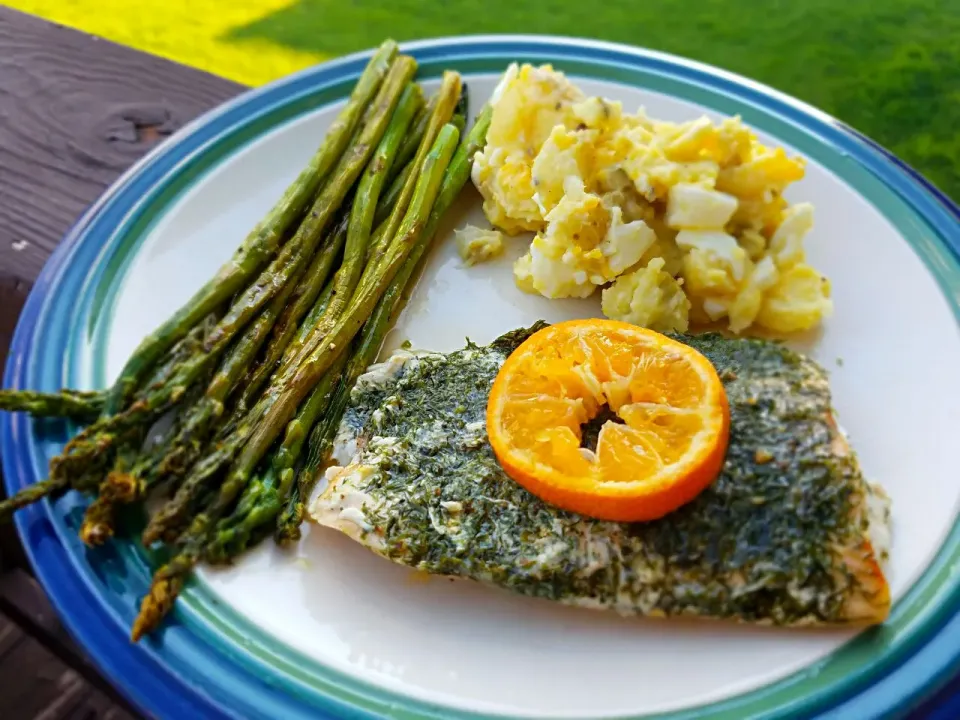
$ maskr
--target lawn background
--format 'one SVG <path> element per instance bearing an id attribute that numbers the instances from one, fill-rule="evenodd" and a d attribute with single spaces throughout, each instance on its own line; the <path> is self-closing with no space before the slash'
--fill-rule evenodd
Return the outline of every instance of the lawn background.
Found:
<path id="1" fill-rule="evenodd" d="M 604 0 L 547 0 L 535 3 L 515 0 L 136 0 L 5 0 L 9 6 L 254 86 L 327 58 L 376 45 L 388 36 L 400 40 L 468 33 L 547 33 L 603 39 L 662 50 L 705 62 L 754 78 L 813 104 L 870 136 L 916 167 L 955 199 L 960 200 L 960 0 Z"/>

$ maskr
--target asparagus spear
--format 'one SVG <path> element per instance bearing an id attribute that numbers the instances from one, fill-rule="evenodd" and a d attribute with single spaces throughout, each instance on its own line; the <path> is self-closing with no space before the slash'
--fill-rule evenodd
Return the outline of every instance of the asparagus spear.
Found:
<path id="1" fill-rule="evenodd" d="M 374 219 L 374 223 L 377 228 L 375 235 L 386 229 L 386 225 L 383 224 L 389 217 L 392 210 L 396 205 L 402 191 L 414 169 L 414 161 L 410 160 L 396 175 L 388 188 L 382 197 L 382 201 L 378 206 Z"/>
<path id="2" fill-rule="evenodd" d="M 285 367 L 309 338 L 313 330 L 326 311 L 333 294 L 335 285 L 332 278 L 320 293 L 309 313 L 298 329 L 294 339 L 284 351 L 279 368 Z"/>
<path id="3" fill-rule="evenodd" d="M 186 362 L 196 355 L 203 352 L 204 345 L 216 327 L 222 313 L 218 311 L 209 314 L 203 321 L 190 330 L 186 336 L 176 343 L 163 362 L 150 377 L 145 385 L 145 389 L 138 394 L 137 400 L 151 391 L 159 389 L 169 382 Z"/>
<path id="4" fill-rule="evenodd" d="M 223 414 L 227 399 L 242 375 L 252 362 L 294 290 L 306 260 L 306 255 L 299 253 L 297 258 L 291 260 L 291 266 L 286 284 L 268 306 L 246 329 L 242 335 L 226 355 L 200 401 L 188 411 L 188 416 L 178 436 L 173 442 L 167 455 L 161 463 L 158 472 L 161 479 L 167 476 L 181 474 L 194 463 L 203 450 L 214 424 Z"/>
<path id="5" fill-rule="evenodd" d="M 232 296 L 255 276 L 278 248 L 287 231 L 300 217 L 343 152 L 361 116 L 382 83 L 397 53 L 396 43 L 386 40 L 372 57 L 354 89 L 349 100 L 310 162 L 267 215 L 250 233 L 227 264 L 179 310 L 142 342 L 129 359 L 110 392 L 104 411 L 108 416 L 119 412 L 156 360 L 192 327 L 222 302 Z"/>
<path id="6" fill-rule="evenodd" d="M 305 516 L 305 507 L 311 491 L 328 460 L 331 448 L 349 399 L 350 392 L 357 379 L 374 360 L 389 326 L 378 319 L 381 314 L 378 309 L 364 327 L 362 335 L 342 377 L 337 382 L 325 413 L 310 431 L 307 457 L 298 474 L 297 481 L 291 488 L 283 508 L 276 520 L 275 541 L 283 547 L 301 538 L 300 528 Z"/>
<path id="7" fill-rule="evenodd" d="M 161 366 L 154 372 L 141 396 L 136 399 L 141 399 L 152 392 L 158 391 L 167 385 L 176 375 L 186 362 L 197 355 L 203 353 L 204 343 L 217 324 L 217 314 L 210 313 L 200 324 L 191 329 L 189 333 L 174 346 Z M 117 422 L 108 419 L 99 422 Z"/>
<path id="8" fill-rule="evenodd" d="M 100 545 L 114 534 L 114 521 L 118 507 L 142 499 L 148 488 L 162 478 L 156 470 L 183 424 L 184 414 L 179 413 L 161 441 L 145 449 L 144 442 L 148 427 L 133 428 L 117 452 L 113 466 L 99 486 L 96 497 L 86 511 L 79 533 L 82 540 L 89 545 Z M 161 385 L 169 378 L 171 370 L 191 354 L 201 350 L 204 337 L 215 324 L 215 317 L 209 316 L 204 323 L 192 329 L 190 333 L 177 344 L 163 367 L 154 374 L 151 385 Z M 193 388 L 185 403 L 186 407 L 193 407 L 199 397 L 201 386 Z"/>
<path id="9" fill-rule="evenodd" d="M 167 382 L 150 388 L 128 408 L 119 414 L 103 417 L 89 426 L 67 443 L 63 452 L 51 461 L 50 468 L 51 479 L 67 480 L 70 476 L 84 473 L 87 467 L 94 462 L 100 454 L 111 449 L 117 437 L 135 428 L 148 426 L 161 414 L 179 402 L 183 395 L 209 368 L 216 359 L 216 354 L 199 353 L 192 358 L 184 362 Z"/>
<path id="10" fill-rule="evenodd" d="M 272 381 L 284 376 L 290 369 L 305 345 L 309 340 L 328 307 L 336 284 L 331 280 L 323 289 L 316 299 L 313 306 L 297 330 L 293 339 L 284 350 L 280 361 L 271 375 Z M 262 384 L 258 389 L 258 396 L 262 388 Z M 345 240 L 345 233 L 342 239 Z"/>
<path id="11" fill-rule="evenodd" d="M 389 223 L 390 213 L 382 213 L 378 211 L 375 220 L 377 227 L 368 245 L 366 260 L 368 266 L 372 259 L 380 257 L 391 238 L 386 234 L 389 230 Z M 415 161 L 411 161 L 403 168 L 385 195 L 392 198 L 391 208 L 396 207 L 404 190 L 413 174 Z"/>
<path id="12" fill-rule="evenodd" d="M 449 121 L 460 99 L 462 83 L 460 76 L 455 73 L 446 72 L 442 79 L 435 106 L 414 161 L 414 167 L 421 168 L 427 155 L 443 125 Z M 403 218 L 419 179 L 412 172 L 404 186 L 391 214 L 386 222 L 386 228 L 381 236 L 381 242 L 372 250 L 377 254 L 372 257 L 377 258 L 387 244 L 392 243 Z M 375 271 L 377 264 L 371 263 L 366 269 L 361 283 Z"/>
<path id="13" fill-rule="evenodd" d="M 100 485 L 98 495 L 87 509 L 78 534 L 83 542 L 89 546 L 100 545 L 113 535 L 114 512 L 117 504 L 123 498 L 114 496 L 116 487 L 121 487 L 120 483 L 114 479 L 116 475 L 126 473 L 127 469 L 133 466 L 142 448 L 143 433 L 135 433 L 119 451 L 112 470 L 108 473 L 107 477 Z"/>
<path id="14" fill-rule="evenodd" d="M 158 541 L 169 542 L 177 537 L 184 526 L 189 523 L 191 514 L 209 501 L 223 477 L 223 471 L 238 452 L 250 434 L 252 411 L 235 416 L 222 427 L 207 448 L 208 452 L 191 468 L 176 488 L 173 497 L 160 507 L 150 519 L 142 534 L 142 542 L 146 547 Z"/>
<path id="15" fill-rule="evenodd" d="M 218 326 L 216 313 L 210 313 L 202 322 L 191 328 L 187 335 L 176 343 L 164 362 L 153 373 L 144 390 L 137 395 L 132 405 L 118 415 L 102 416 L 69 441 L 60 455 L 51 460 L 50 469 L 51 479 L 68 480 L 71 475 L 84 475 L 88 465 L 94 463 L 101 454 L 112 449 L 116 438 L 139 426 L 147 426 L 162 413 L 178 402 L 183 394 L 208 368 L 212 359 L 204 350 L 204 346 Z"/>
<path id="16" fill-rule="evenodd" d="M 15 512 L 48 496 L 55 496 L 71 488 L 84 492 L 90 492 L 96 490 L 100 477 L 99 473 L 108 465 L 112 455 L 112 447 L 104 444 L 97 463 L 86 468 L 84 472 L 72 476 L 52 477 L 25 487 L 12 496 L 0 502 L 0 524 L 10 521 Z"/>
<path id="17" fill-rule="evenodd" d="M 265 472 L 249 484 L 231 516 L 218 524 L 215 537 L 205 550 L 205 557 L 212 562 L 223 563 L 243 551 L 258 528 L 273 523 L 284 504 L 294 485 L 295 475 L 294 468 L 305 443 L 309 430 L 327 410 L 347 360 L 344 353 L 317 385 L 299 409 L 295 418 L 288 426 L 282 443 L 272 454 Z"/>
<path id="18" fill-rule="evenodd" d="M 377 230 L 371 244 L 375 245 L 372 257 L 378 261 L 368 263 L 360 280 L 362 286 L 375 272 L 388 243 L 393 241 L 400 225 L 406 215 L 412 195 L 422 175 L 426 156 L 430 151 L 441 128 L 451 116 L 459 98 L 461 86 L 461 78 L 457 73 L 446 72 L 443 77 L 434 108 L 415 158 L 412 162 L 415 170 L 411 172 L 402 188 L 389 216 Z M 290 360 L 285 362 L 278 378 L 279 384 L 289 381 L 291 373 L 310 355 L 329 332 L 329 327 L 321 327 L 313 331 L 310 337 Z"/>
<path id="19" fill-rule="evenodd" d="M 472 167 L 473 157 L 483 147 L 492 111 L 486 110 L 486 125 L 478 125 L 481 121 L 479 117 L 475 125 L 474 136 L 477 130 L 483 130 L 479 145 L 470 138 L 466 138 L 459 148 L 448 170 L 449 178 L 445 177 L 443 186 L 437 201 L 437 207 L 443 204 L 444 208 L 440 213 L 434 212 L 431 216 L 431 221 L 435 216 L 438 220 L 446 211 L 459 193 L 469 176 L 469 172 Z M 451 121 L 462 134 L 466 124 L 466 117 L 468 105 L 468 97 L 467 86 L 465 85 Z M 373 245 L 371 251 L 378 253 L 382 250 L 382 245 Z M 428 239 L 434 234 L 435 228 L 427 234 Z M 468 175 L 460 178 L 465 167 Z M 413 285 L 408 283 L 407 288 L 408 292 L 412 289 Z M 380 243 L 383 238 L 377 237 L 375 242 Z"/>
<path id="20" fill-rule="evenodd" d="M 275 369 L 284 352 L 297 332 L 300 323 L 306 315 L 309 318 L 335 264 L 340 258 L 346 240 L 347 218 L 338 224 L 324 250 L 316 256 L 283 314 L 276 322 L 265 354 L 258 366 L 249 372 L 243 383 L 244 388 L 239 405 L 242 409 L 252 407 L 261 390 Z M 320 317 L 318 313 L 313 322 Z"/>
<path id="21" fill-rule="evenodd" d="M 284 349 L 280 362 L 273 371 L 274 376 L 279 377 L 285 369 L 289 368 L 312 333 L 318 322 L 325 312 L 331 298 L 334 288 L 333 282 L 329 282 L 318 296 L 310 310 L 297 329 L 293 339 Z M 374 238 L 378 237 L 386 227 L 383 222 L 389 215 L 391 208 L 398 198 L 403 183 L 395 181 L 389 190 L 382 195 L 378 203 L 374 221 L 378 226 L 373 235 Z M 337 236 L 342 246 L 345 242 L 348 218 L 343 221 L 342 233 Z M 412 161 L 395 180 L 399 181 L 406 178 L 413 169 Z M 256 394 L 250 394 L 248 400 L 258 394 L 262 388 L 262 384 L 258 386 Z M 245 407 L 249 408 L 252 403 L 247 403 Z"/>
<path id="22" fill-rule="evenodd" d="M 420 111 L 414 120 L 411 131 L 400 146 L 397 155 L 395 168 L 396 172 L 407 166 L 409 162 L 413 160 L 421 144 L 436 108 L 438 95 L 434 94 Z M 389 174 L 388 182 L 394 179 L 398 172 Z"/>
<path id="23" fill-rule="evenodd" d="M 145 425 L 130 432 L 132 440 L 118 450 L 114 465 L 100 485 L 97 497 L 87 510 L 80 531 L 81 539 L 89 545 L 99 545 L 114 534 L 113 525 L 118 507 L 144 499 L 148 490 L 169 477 L 170 473 L 160 471 L 163 462 L 176 448 L 176 442 L 182 438 L 183 428 L 196 411 L 211 378 L 212 370 L 208 370 L 207 374 L 192 387 L 181 403 L 185 409 L 178 413 L 173 422 L 162 436 L 145 445 L 144 441 L 149 427 Z M 236 349 L 230 355 L 236 355 Z"/>
<path id="24" fill-rule="evenodd" d="M 207 342 L 207 351 L 212 354 L 224 342 L 230 339 L 240 325 L 259 311 L 263 304 L 288 287 L 288 296 L 294 289 L 288 285 L 290 278 L 299 271 L 318 243 L 323 232 L 344 199 L 370 155 L 372 149 L 383 136 L 399 102 L 411 92 L 407 84 L 415 71 L 415 61 L 402 55 L 392 65 L 373 104 L 369 108 L 363 127 L 357 131 L 356 138 L 319 194 L 305 220 L 271 265 L 236 302 Z M 286 305 L 286 299 L 280 304 L 279 311 Z M 252 357 L 242 359 L 246 364 Z"/>
<path id="25" fill-rule="evenodd" d="M 384 133 L 398 103 L 416 68 L 416 64 L 411 57 L 400 56 L 392 66 L 374 104 L 376 110 L 371 116 L 318 198 L 294 237 L 285 246 L 303 249 L 303 254 L 309 254 L 326 225 L 369 159 Z M 172 500 L 153 517 L 144 532 L 144 543 L 149 544 L 159 539 L 169 528 L 182 522 L 196 501 L 197 495 L 217 473 L 221 466 L 231 461 L 235 452 L 244 441 L 244 435 L 250 425 L 241 425 L 232 437 L 204 459 L 200 466 L 193 471 L 180 487 Z"/>
<path id="26" fill-rule="evenodd" d="M 466 126 L 467 117 L 469 102 L 469 89 L 465 82 L 462 87 L 461 93 L 452 117 L 451 122 L 456 126 L 462 137 Z"/>
<path id="27" fill-rule="evenodd" d="M 358 345 L 337 387 L 324 416 L 315 426 L 310 435 L 306 461 L 300 470 L 298 481 L 277 521 L 276 539 L 282 545 L 299 539 L 306 504 L 312 488 L 329 459 L 335 437 L 349 400 L 350 392 L 357 379 L 376 359 L 385 336 L 408 301 L 421 265 L 439 224 L 469 179 L 475 155 L 484 146 L 492 115 L 492 108 L 488 105 L 481 111 L 473 127 L 458 149 L 448 168 L 423 235 L 425 241 L 412 251 L 370 318 L 364 325 Z"/>
<path id="28" fill-rule="evenodd" d="M 492 106 L 486 104 L 476 118 L 473 126 L 451 161 L 424 233 L 425 243 L 414 249 L 398 275 L 402 279 L 391 287 L 391 292 L 400 294 L 387 302 L 394 305 L 388 324 L 392 326 L 407 303 L 413 290 L 427 256 L 427 250 L 443 218 L 457 199 L 470 177 L 475 156 L 485 146 L 493 112 Z"/>
<path id="29" fill-rule="evenodd" d="M 114 438 L 113 434 L 104 434 L 98 438 L 92 437 L 87 441 L 92 452 L 82 463 L 71 460 L 67 454 L 63 453 L 51 463 L 51 478 L 24 488 L 12 497 L 0 502 L 0 524 L 10 520 L 15 511 L 49 495 L 55 495 L 72 487 L 83 492 L 95 490 L 100 478 L 99 474 L 112 454 Z M 213 316 L 209 316 L 201 324 L 194 328 L 188 336 L 177 343 L 166 360 L 154 373 L 150 384 L 162 383 L 187 354 L 194 351 L 202 340 L 204 332 L 208 331 L 212 325 Z"/>
<path id="30" fill-rule="evenodd" d="M 374 102 L 375 111 L 354 144 L 341 159 L 295 234 L 269 266 L 236 301 L 205 342 L 205 351 L 184 364 L 170 382 L 135 403 L 121 414 L 106 418 L 90 427 L 67 446 L 64 458 L 50 469 L 52 476 L 86 464 L 94 451 L 94 443 L 90 440 L 101 433 L 116 433 L 137 425 L 150 422 L 160 413 L 179 401 L 183 394 L 214 364 L 233 338 L 264 304 L 273 299 L 299 265 L 296 259 L 310 257 L 327 224 L 354 183 L 383 133 L 403 90 L 415 71 L 415 61 L 401 55 L 390 67 Z"/>
<path id="31" fill-rule="evenodd" d="M 279 362 L 269 371 L 278 377 L 290 367 L 326 310 L 333 290 L 333 283 L 329 283 L 317 297 L 311 309 L 295 332 L 294 340 L 286 344 Z M 377 205 L 374 218 L 376 229 L 368 246 L 373 246 L 384 234 L 387 220 L 414 168 L 414 163 L 411 159 L 394 177 L 387 191 L 382 193 Z M 245 392 L 242 407 L 247 408 L 252 406 L 251 399 L 257 396 L 263 387 L 265 378 L 258 375 L 254 391 Z M 425 129 L 426 117 L 421 127 L 417 128 L 407 135 L 401 148 L 407 146 L 412 138 L 416 138 L 416 142 L 410 152 L 411 156 L 415 151 Z M 337 236 L 342 246 L 346 238 L 347 223 L 350 218 L 345 218 Z M 396 171 L 400 155 L 394 163 L 388 178 Z M 368 247 L 367 262 L 372 255 Z M 435 97 L 432 104 L 428 108 L 435 106 Z"/>
<path id="32" fill-rule="evenodd" d="M 417 240 L 429 216 L 447 166 L 455 150 L 459 134 L 455 126 L 447 125 L 442 128 L 424 161 L 414 197 L 383 265 L 384 271 L 365 288 L 361 287 L 349 309 L 330 335 L 310 357 L 279 396 L 262 401 L 253 411 L 248 425 L 250 432 L 236 433 L 235 443 L 244 445 L 231 465 L 214 501 L 196 516 L 182 537 L 178 554 L 156 572 L 149 593 L 143 600 L 131 635 L 135 641 L 145 632 L 152 630 L 170 609 L 185 580 L 201 557 L 215 523 L 227 512 L 249 483 L 251 475 L 269 447 L 291 419 L 300 403 L 336 361 L 359 330 Z"/>
<path id="33" fill-rule="evenodd" d="M 183 426 L 184 417 L 180 414 L 157 442 L 149 443 L 147 448 L 140 447 L 138 453 L 129 461 L 121 454 L 107 478 L 101 483 L 97 496 L 87 509 L 81 529 L 81 538 L 88 544 L 96 545 L 113 535 L 115 519 L 120 506 L 143 500 L 151 488 L 155 487 L 161 479 L 158 467 L 167 454 L 170 444 L 178 435 Z M 186 404 L 191 407 L 201 396 L 196 388 Z M 133 469 L 127 472 L 131 460 Z"/>
<path id="34" fill-rule="evenodd" d="M 367 247 L 377 201 L 398 149 L 417 108 L 422 101 L 419 87 L 414 85 L 406 91 L 390 125 L 360 181 L 350 218 L 343 262 L 335 277 L 330 299 L 322 317 L 311 332 L 315 336 L 323 336 L 331 329 L 351 300 L 355 288 L 364 269 Z"/>
<path id="35" fill-rule="evenodd" d="M 160 474 L 180 474 L 193 463 L 202 450 L 211 425 L 222 414 L 225 402 L 243 371 L 253 360 L 260 347 L 277 322 L 284 322 L 275 343 L 269 348 L 261 370 L 254 375 L 244 392 L 244 398 L 255 398 L 277 355 L 287 343 L 289 336 L 296 328 L 297 315 L 305 311 L 315 286 L 318 292 L 340 250 L 340 229 L 333 233 L 332 244 L 320 253 L 310 276 L 295 286 L 290 280 L 273 302 L 248 328 L 242 341 L 231 351 L 200 404 L 192 413 L 171 453 L 161 466 Z M 372 215 L 381 182 L 371 182 L 371 178 L 381 178 L 389 168 L 392 155 L 386 155 L 378 147 L 357 191 L 346 240 L 347 252 L 344 262 L 345 267 L 349 265 L 351 248 L 358 243 L 365 243 L 360 225 L 355 219 L 360 214 Z M 380 147 L 396 148 L 420 100 L 419 87 L 409 84 L 402 93 L 380 142 Z M 292 248 L 290 267 L 302 266 L 310 249 L 310 241 L 297 245 L 295 239 L 283 249 Z M 370 123 L 380 122 L 374 113 L 363 127 L 375 132 L 377 128 Z M 299 300 L 289 303 L 294 294 L 306 285 Z M 357 145 L 370 137 L 360 130 Z M 344 291 L 341 283 L 335 283 L 333 294 Z M 370 174 L 370 167 L 378 168 L 378 172 Z M 391 86 L 389 76 L 384 90 Z M 381 104 L 375 103 L 370 107 L 381 108 Z M 341 268 L 338 279 L 345 271 Z"/>
<path id="36" fill-rule="evenodd" d="M 99 472 L 103 467 L 93 467 L 89 473 L 72 478 L 70 482 L 52 478 L 41 481 L 25 487 L 12 496 L 0 502 L 0 524 L 9 522 L 16 511 L 49 496 L 54 497 L 70 489 L 85 493 L 95 492 L 100 478 Z"/>
<path id="37" fill-rule="evenodd" d="M 66 483 L 57 480 L 47 479 L 25 487 L 9 498 L 0 503 L 0 523 L 8 522 L 16 511 L 34 503 L 45 497 L 67 489 Z"/>
<path id="38" fill-rule="evenodd" d="M 448 118 L 462 134 L 465 124 L 465 119 L 468 101 L 467 87 L 464 85 L 454 108 L 452 117 L 446 113 L 448 108 L 446 104 L 441 109 L 439 118 L 431 117 L 422 119 L 423 127 L 419 129 L 421 138 L 434 131 L 430 126 L 431 122 L 445 122 Z M 392 237 L 391 223 L 384 223 L 377 230 L 369 246 L 367 258 L 368 265 L 372 258 L 378 257 L 384 252 Z M 400 201 L 400 197 L 413 182 L 410 178 L 413 168 L 417 164 L 415 159 L 408 164 L 401 172 L 388 192 L 389 195 L 396 194 L 397 198 L 392 205 L 396 206 Z M 441 98 L 448 104 L 453 99 L 448 95 L 444 95 L 444 87 L 431 98 L 430 105 L 435 111 Z M 375 222 L 381 222 L 379 216 Z"/>
<path id="39" fill-rule="evenodd" d="M 239 435 L 238 441 L 218 448 L 200 460 L 186 475 L 174 494 L 150 519 L 141 535 L 141 541 L 144 546 L 149 546 L 179 532 L 189 520 L 191 514 L 199 505 L 203 495 L 211 489 L 222 475 L 223 466 L 233 457 L 239 446 Z"/>
<path id="40" fill-rule="evenodd" d="M 419 86 L 411 83 L 404 91 L 375 152 L 359 182 L 348 223 L 343 262 L 335 277 L 330 297 L 320 322 L 332 322 L 339 314 L 351 295 L 361 272 L 374 215 L 382 188 L 393 165 L 396 153 L 406 134 L 414 114 L 422 106 L 422 96 Z M 294 323 L 288 323 L 285 330 L 279 337 L 273 351 L 268 353 L 261 369 L 245 392 L 247 398 L 256 397 L 296 329 Z"/>
<path id="41" fill-rule="evenodd" d="M 437 95 L 434 95 L 418 113 L 409 132 L 404 139 L 399 149 L 394 163 L 387 175 L 388 190 L 382 194 L 374 219 L 374 225 L 378 230 L 375 237 L 381 234 L 387 227 L 381 223 L 387 220 L 397 203 L 409 177 L 415 166 L 414 156 L 420 146 L 428 125 L 436 107 Z"/>
<path id="42" fill-rule="evenodd" d="M 459 133 L 453 125 L 444 125 L 425 159 L 412 201 L 396 236 L 387 253 L 378 265 L 378 271 L 366 285 L 361 281 L 349 308 L 330 333 L 320 343 L 273 399 L 268 400 L 261 420 L 255 420 L 255 426 L 233 466 L 226 482 L 242 483 L 257 464 L 312 387 L 316 385 L 340 354 L 344 352 L 374 308 L 411 250 L 420 238 L 424 225 L 427 221 L 446 169 L 455 149 Z"/>
<path id="43" fill-rule="evenodd" d="M 26 412 L 38 417 L 63 417 L 81 420 L 89 420 L 100 414 L 105 401 L 105 394 L 101 392 L 93 392 L 64 389 L 57 392 L 45 393 L 26 390 L 0 390 L 0 410 L 12 412 Z"/>
<path id="44" fill-rule="evenodd" d="M 138 401 L 150 394 L 161 389 L 171 380 L 187 361 L 201 352 L 205 341 L 216 326 L 218 313 L 212 312 L 190 330 L 186 336 L 178 341 L 168 353 L 166 358 L 152 373 Z M 98 433 L 113 436 L 113 432 L 129 425 L 124 418 L 102 418 L 86 428 L 67 444 L 62 454 L 51 462 L 51 467 L 63 461 L 72 462 L 69 458 L 78 446 L 89 445 L 94 451 L 99 452 L 109 448 L 111 444 L 110 438 L 96 438 Z M 78 457 L 76 465 L 82 464 Z"/>

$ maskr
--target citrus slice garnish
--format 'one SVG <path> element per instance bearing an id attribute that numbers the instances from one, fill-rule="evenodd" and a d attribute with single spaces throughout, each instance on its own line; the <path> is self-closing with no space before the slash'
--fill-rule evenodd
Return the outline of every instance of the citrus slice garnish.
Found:
<path id="1" fill-rule="evenodd" d="M 595 319 L 557 323 L 534 333 L 509 356 L 496 377 L 488 400 L 486 422 L 490 443 L 503 470 L 526 489 L 552 505 L 587 516 L 614 521 L 644 521 L 659 518 L 693 499 L 714 480 L 723 465 L 729 434 L 729 408 L 723 385 L 710 361 L 694 349 L 654 331 L 618 321 Z M 590 423 L 602 422 L 599 433 L 591 432 Z"/>

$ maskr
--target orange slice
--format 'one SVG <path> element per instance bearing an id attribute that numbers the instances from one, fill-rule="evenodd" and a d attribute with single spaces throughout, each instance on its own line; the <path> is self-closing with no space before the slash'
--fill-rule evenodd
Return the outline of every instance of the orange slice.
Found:
<path id="1" fill-rule="evenodd" d="M 490 444 L 506 473 L 529 491 L 552 505 L 590 517 L 618 521 L 644 521 L 659 518 L 693 499 L 714 480 L 723 465 L 729 434 L 729 408 L 724 388 L 712 364 L 696 350 L 653 331 L 618 321 L 594 319 L 563 322 L 540 330 L 525 341 L 507 359 L 497 376 L 488 401 L 486 422 Z M 595 448 L 583 447 L 583 426 L 601 414 L 616 413 L 601 426 Z"/>

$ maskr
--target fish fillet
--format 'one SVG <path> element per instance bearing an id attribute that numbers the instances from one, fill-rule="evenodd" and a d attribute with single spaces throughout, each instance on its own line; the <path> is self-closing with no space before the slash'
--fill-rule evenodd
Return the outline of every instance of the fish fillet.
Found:
<path id="1" fill-rule="evenodd" d="M 730 444 L 722 474 L 697 499 L 656 522 L 625 524 L 594 520 L 551 507 L 526 491 L 502 472 L 486 440 L 484 414 L 490 386 L 506 356 L 540 326 L 507 334 L 487 347 L 471 346 L 449 354 L 400 352 L 368 370 L 355 389 L 336 442 L 335 460 L 309 510 L 316 523 L 337 529 L 389 560 L 431 573 L 463 577 L 571 605 L 654 617 L 692 616 L 781 625 L 868 624 L 882 622 L 889 612 L 890 592 L 881 567 L 889 548 L 889 502 L 881 488 L 866 481 L 850 448 L 834 421 L 825 371 L 813 362 L 773 342 L 726 338 L 716 334 L 674 337 L 698 349 L 716 365 L 732 406 Z"/>

